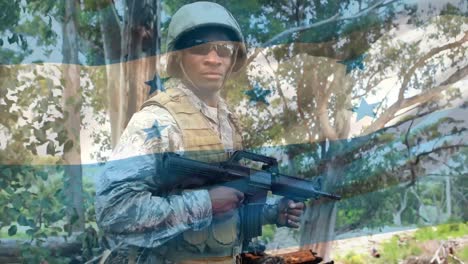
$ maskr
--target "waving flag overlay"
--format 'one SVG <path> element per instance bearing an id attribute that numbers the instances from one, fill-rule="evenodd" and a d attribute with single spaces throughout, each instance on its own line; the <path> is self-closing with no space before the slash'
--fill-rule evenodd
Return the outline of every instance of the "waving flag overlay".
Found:
<path id="1" fill-rule="evenodd" d="M 255 1 L 222 1 L 239 22 L 247 41 L 248 54 L 247 63 L 241 72 L 227 82 L 221 93 L 243 126 L 243 142 L 246 150 L 278 159 L 281 173 L 312 180 L 324 191 L 341 195 L 340 202 L 323 199 L 308 202 L 301 228 L 297 231 L 265 225 L 261 241 L 271 250 L 294 247 L 311 248 L 327 259 L 340 257 L 334 250 L 335 241 L 346 238 L 426 227 L 420 234 L 433 234 L 431 240 L 442 241 L 436 234 L 458 234 L 467 231 L 468 147 L 468 4 L 463 1 L 328 0 L 324 1 Z M 52 262 L 65 257 L 85 262 L 101 255 L 100 232 L 96 224 L 95 203 L 96 186 L 105 167 L 118 171 L 138 171 L 130 177 L 151 177 L 152 172 L 144 169 L 154 156 L 148 155 L 112 158 L 122 134 L 142 135 L 149 145 L 161 140 L 171 132 L 168 126 L 154 122 L 142 131 L 134 131 L 128 125 L 132 117 L 150 96 L 170 89 L 172 79 L 165 73 L 167 24 L 173 12 L 188 1 L 3 1 L 0 5 L 5 14 L 0 17 L 0 203 L 4 209 L 0 217 L 0 260 L 5 256 L 28 263 Z M 64 245 L 57 250 L 50 246 L 57 242 Z M 390 255 L 382 255 L 382 259 L 391 263 Z"/>

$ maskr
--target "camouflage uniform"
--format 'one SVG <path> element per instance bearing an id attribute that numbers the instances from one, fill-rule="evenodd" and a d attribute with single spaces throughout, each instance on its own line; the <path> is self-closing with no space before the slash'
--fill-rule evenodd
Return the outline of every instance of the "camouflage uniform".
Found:
<path id="1" fill-rule="evenodd" d="M 220 98 L 217 109 L 210 108 L 178 80 L 187 78 L 181 75 L 180 61 L 175 48 L 177 40 L 183 35 L 195 29 L 207 26 L 220 28 L 229 31 L 238 45 L 230 71 L 234 73 L 240 70 L 246 61 L 246 50 L 242 33 L 238 24 L 230 13 L 221 6 L 210 2 L 196 2 L 182 7 L 173 15 L 168 29 L 167 46 L 168 54 L 167 73 L 174 78 L 167 84 L 168 92 L 155 96 L 156 104 L 148 104 L 133 116 L 129 123 L 97 183 L 96 213 L 99 226 L 105 232 L 104 239 L 106 247 L 114 250 L 112 262 L 119 263 L 129 260 L 140 263 L 152 263 L 179 262 L 184 259 L 207 258 L 202 262 L 230 263 L 241 248 L 240 219 L 238 212 L 226 220 L 213 219 L 210 195 L 206 189 L 177 190 L 162 190 L 157 164 L 158 154 L 166 152 L 173 152 L 203 161 L 215 161 L 227 158 L 227 154 L 240 145 L 240 131 L 224 101 Z M 264 223 L 275 223 L 277 218 L 277 205 L 264 206 Z M 174 93 L 178 93 L 184 101 L 178 105 L 175 100 L 165 105 Z M 194 150 L 198 145 L 203 152 L 194 156 Z M 197 135 L 197 129 L 204 135 Z"/>
<path id="2" fill-rule="evenodd" d="M 232 256 L 238 253 L 240 248 L 239 225 L 235 223 L 237 227 L 235 241 L 222 242 L 227 239 L 221 234 L 216 235 L 216 245 L 209 241 L 201 243 L 190 241 L 190 238 L 199 239 L 197 231 L 209 228 L 213 223 L 210 197 L 207 190 L 184 190 L 176 194 L 158 189 L 158 171 L 155 153 L 174 152 L 185 155 L 182 133 L 173 116 L 165 109 L 156 105 L 148 105 L 134 115 L 129 123 L 97 183 L 96 213 L 99 226 L 105 233 L 105 240 L 109 249 L 118 247 L 123 257 L 133 254 L 128 249 L 134 249 L 134 255 L 149 263 L 155 263 L 155 260 L 172 259 L 186 255 L 191 256 L 199 254 L 204 257 L 219 257 L 226 254 L 226 244 L 230 249 L 228 255 Z M 206 117 L 211 127 L 219 136 L 227 153 L 233 149 L 233 127 L 227 115 L 231 114 L 222 98 L 218 105 L 218 117 L 214 116 L 208 105 L 204 103 L 180 82 L 174 79 L 169 85 L 183 92 L 194 106 Z M 264 209 L 264 223 L 274 223 L 276 219 L 276 205 L 266 205 Z M 224 249 L 216 251 L 219 242 Z M 192 244 L 197 248 L 191 249 Z"/>

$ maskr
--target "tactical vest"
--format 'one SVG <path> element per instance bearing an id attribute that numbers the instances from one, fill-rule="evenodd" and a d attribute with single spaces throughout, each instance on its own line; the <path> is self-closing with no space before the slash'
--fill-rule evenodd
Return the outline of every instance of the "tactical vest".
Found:
<path id="1" fill-rule="evenodd" d="M 157 105 L 166 109 L 174 118 L 181 131 L 184 144 L 184 155 L 189 158 L 205 162 L 219 162 L 227 160 L 228 156 L 219 136 L 210 126 L 208 122 L 210 122 L 190 101 L 187 95 L 179 89 L 173 88 L 157 94 L 142 105 L 142 108 L 151 105 Z M 233 256 L 239 253 L 240 248 L 240 222 L 239 213 L 237 212 L 230 218 L 226 220 L 220 221 L 213 220 L 211 225 L 203 230 L 197 231 L 189 230 L 184 232 L 178 237 L 168 243 L 165 254 L 169 259 L 174 260 L 185 258 Z M 233 131 L 233 141 L 234 149 L 238 150 L 242 148 L 242 141 L 240 133 L 240 127 L 237 119 L 233 115 L 229 115 L 229 121 Z"/>

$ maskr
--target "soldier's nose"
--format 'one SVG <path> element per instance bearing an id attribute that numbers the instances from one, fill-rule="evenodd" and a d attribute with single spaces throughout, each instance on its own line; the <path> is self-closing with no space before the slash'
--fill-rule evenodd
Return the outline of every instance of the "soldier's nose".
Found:
<path id="1" fill-rule="evenodd" d="M 212 49 L 205 57 L 205 61 L 209 63 L 218 64 L 222 63 L 221 62 L 221 59 L 216 50 Z"/>

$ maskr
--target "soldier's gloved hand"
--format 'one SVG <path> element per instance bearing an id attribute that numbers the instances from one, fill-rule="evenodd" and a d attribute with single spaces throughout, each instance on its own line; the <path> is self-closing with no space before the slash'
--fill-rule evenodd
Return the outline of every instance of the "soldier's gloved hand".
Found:
<path id="1" fill-rule="evenodd" d="M 233 188 L 221 186 L 215 187 L 209 190 L 209 194 L 211 199 L 213 216 L 216 218 L 222 218 L 226 217 L 230 215 L 234 212 L 234 209 L 238 208 L 242 203 L 244 199 L 244 194 L 241 192 Z"/>
<path id="2" fill-rule="evenodd" d="M 302 202 L 295 203 L 295 202 L 291 200 L 286 198 L 282 198 L 279 202 L 278 207 L 278 213 L 277 226 L 285 226 L 294 228 L 298 228 L 300 225 L 300 218 L 303 213 L 306 205 Z"/>

